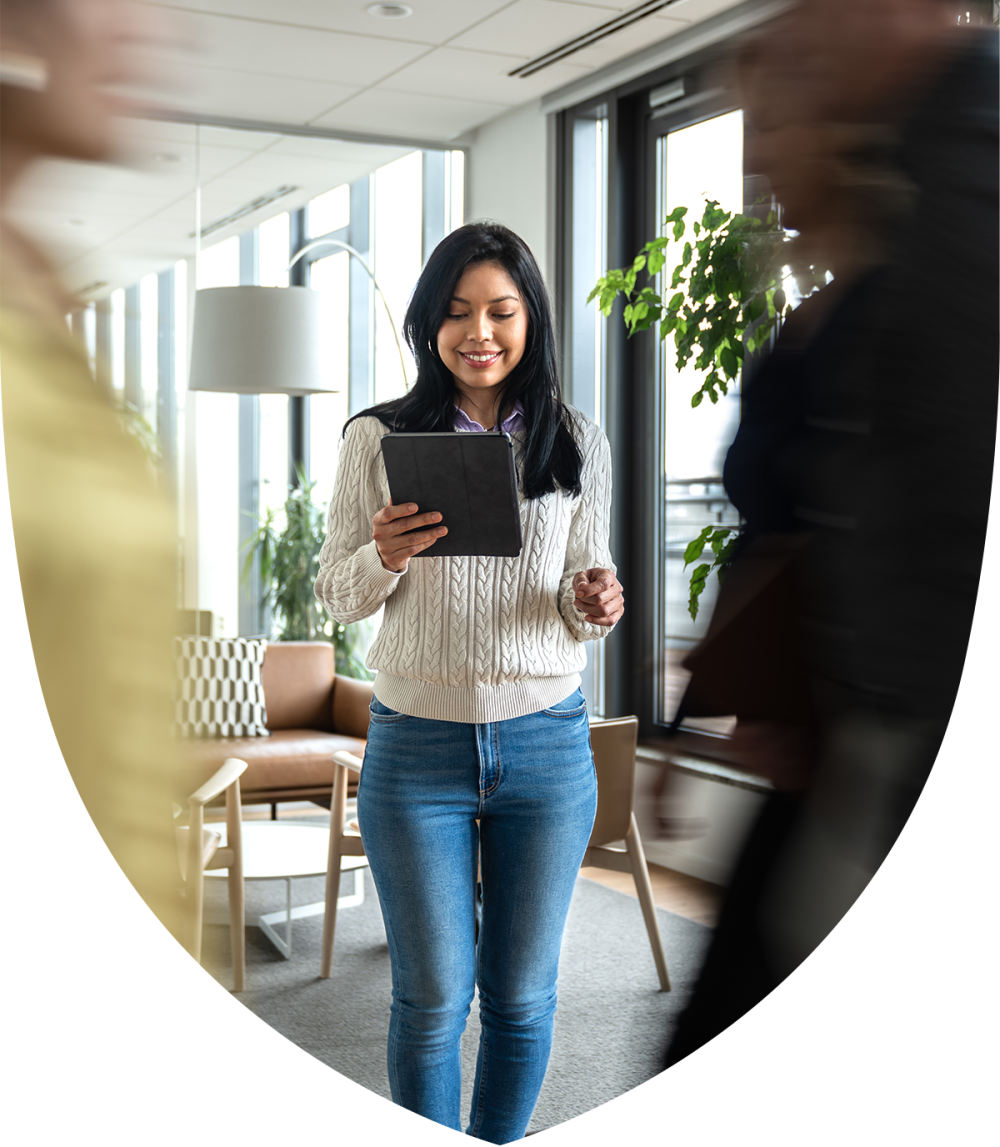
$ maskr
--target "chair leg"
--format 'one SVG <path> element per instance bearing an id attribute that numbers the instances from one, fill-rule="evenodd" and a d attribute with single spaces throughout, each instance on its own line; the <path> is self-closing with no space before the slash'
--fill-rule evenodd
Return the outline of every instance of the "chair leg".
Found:
<path id="1" fill-rule="evenodd" d="M 626 847 L 659 979 L 661 990 L 670 991 L 671 987 L 657 919 L 651 884 L 634 813 L 631 816 L 629 830 L 625 838 Z"/>
<path id="2" fill-rule="evenodd" d="M 189 926 L 188 949 L 193 958 L 200 963 L 202 942 L 203 912 L 203 811 L 201 807 L 192 802 L 188 829 L 187 855 L 185 879 L 185 895 L 188 902 L 188 922 Z"/>
<path id="3" fill-rule="evenodd" d="M 233 853 L 233 861 L 228 869 L 228 885 L 234 993 L 244 991 L 246 954 L 245 935 L 245 901 L 242 854 L 241 815 L 241 804 L 238 779 L 226 792 L 227 846 Z"/>
<path id="4" fill-rule="evenodd" d="M 341 874 L 341 843 L 346 815 L 346 806 L 348 779 L 348 769 L 341 765 L 336 765 L 333 793 L 331 804 L 330 837 L 325 897 L 325 907 L 320 978 L 330 978 L 331 972 Z"/>

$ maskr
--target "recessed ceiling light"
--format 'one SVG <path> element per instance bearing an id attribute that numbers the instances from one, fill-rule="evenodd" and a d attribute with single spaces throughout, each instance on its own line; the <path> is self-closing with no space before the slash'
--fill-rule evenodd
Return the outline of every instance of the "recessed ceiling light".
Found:
<path id="1" fill-rule="evenodd" d="M 390 19 L 395 19 L 409 17 L 412 13 L 412 8 L 404 4 L 390 3 L 377 3 L 367 7 L 366 11 L 371 15 L 375 17 Z"/>

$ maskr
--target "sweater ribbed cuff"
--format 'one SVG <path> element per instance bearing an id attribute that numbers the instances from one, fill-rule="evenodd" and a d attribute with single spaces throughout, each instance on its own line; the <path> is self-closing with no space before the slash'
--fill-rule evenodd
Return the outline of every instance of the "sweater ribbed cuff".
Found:
<path id="1" fill-rule="evenodd" d="M 364 579 L 365 583 L 371 586 L 383 599 L 395 589 L 401 577 L 405 576 L 406 570 L 396 572 L 386 569 L 382 563 L 375 541 L 373 540 L 358 551 L 359 561 L 358 571 L 360 575 L 359 580 Z"/>

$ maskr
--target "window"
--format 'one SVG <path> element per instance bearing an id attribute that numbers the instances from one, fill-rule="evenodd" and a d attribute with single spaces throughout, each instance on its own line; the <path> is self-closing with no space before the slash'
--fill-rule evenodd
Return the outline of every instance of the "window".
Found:
<path id="1" fill-rule="evenodd" d="M 701 597 L 697 619 L 692 621 L 688 609 L 690 566 L 684 569 L 684 550 L 706 525 L 738 525 L 739 517 L 725 495 L 721 474 L 726 452 L 739 423 L 739 387 L 734 387 L 714 405 L 706 401 L 692 409 L 689 398 L 700 387 L 700 376 L 691 363 L 678 372 L 672 339 L 660 344 L 658 359 L 659 384 L 662 396 L 662 484 L 660 488 L 661 559 L 658 563 L 662 656 L 657 686 L 658 721 L 665 724 L 673 720 L 689 676 L 680 662 L 703 636 L 714 606 L 718 580 L 710 578 Z M 657 219 L 662 221 L 676 206 L 688 206 L 688 225 L 701 216 L 707 199 L 716 200 L 727 212 L 743 210 L 742 113 L 735 110 L 667 133 L 656 140 L 657 182 Z M 680 245 L 671 244 L 658 287 L 662 294 L 680 257 Z M 724 733 L 731 730 L 732 719 L 688 720 L 688 726 Z"/>
<path id="2" fill-rule="evenodd" d="M 587 297 L 603 270 L 627 265 L 647 240 L 660 233 L 664 217 L 676 206 L 688 206 L 688 224 L 700 217 L 706 198 L 716 199 L 728 210 L 743 210 L 742 115 L 714 68 L 718 49 L 671 64 L 558 115 L 556 138 L 560 221 L 557 294 L 567 398 L 605 426 L 615 459 L 612 548 L 627 595 L 627 612 L 594 665 L 593 698 L 603 698 L 606 713 L 638 713 L 644 738 L 666 730 L 674 718 L 687 676 L 679 663 L 701 635 L 711 614 L 715 585 L 703 595 L 697 624 L 687 612 L 690 566 L 684 570 L 683 551 L 708 523 L 737 524 L 738 518 L 721 485 L 722 464 L 739 419 L 738 389 L 714 406 L 707 402 L 692 410 L 693 370 L 677 371 L 672 340 L 662 345 L 654 330 L 627 339 L 619 302 L 606 322 Z M 727 721 L 684 723 L 700 751 L 723 750 Z"/>

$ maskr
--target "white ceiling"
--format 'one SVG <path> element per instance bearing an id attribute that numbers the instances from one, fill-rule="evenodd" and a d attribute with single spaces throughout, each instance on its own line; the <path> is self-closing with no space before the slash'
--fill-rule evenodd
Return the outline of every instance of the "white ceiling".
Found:
<path id="1" fill-rule="evenodd" d="M 682 0 L 525 79 L 508 76 L 511 70 L 636 6 L 637 0 L 406 0 L 414 13 L 403 19 L 375 18 L 365 11 L 371 0 L 168 0 L 141 6 L 155 32 L 156 45 L 145 48 L 143 72 L 158 102 L 181 113 L 327 128 L 345 133 L 464 144 L 479 125 L 735 5 L 738 0 Z M 196 129 L 187 124 L 132 119 L 124 124 L 121 166 L 50 163 L 40 167 L 22 189 L 17 213 L 23 225 L 42 238 L 74 290 L 100 281 L 93 298 L 193 252 Z M 405 154 L 404 147 L 202 127 L 200 153 L 203 225 L 284 184 L 300 190 L 212 236 L 214 242 Z"/>

